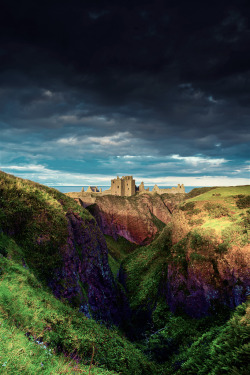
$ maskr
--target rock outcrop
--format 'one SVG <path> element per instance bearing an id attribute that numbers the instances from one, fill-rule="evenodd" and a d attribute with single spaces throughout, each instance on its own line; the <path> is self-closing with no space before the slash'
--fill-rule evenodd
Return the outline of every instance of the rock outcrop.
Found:
<path id="1" fill-rule="evenodd" d="M 248 267 L 250 260 L 249 245 L 245 248 L 241 249 L 232 249 L 227 255 L 216 260 L 210 260 L 204 261 L 198 260 L 187 263 L 186 271 L 172 263 L 168 264 L 168 276 L 165 288 L 166 292 L 166 300 L 169 307 L 172 312 L 181 309 L 185 311 L 190 317 L 199 318 L 215 312 L 219 306 L 223 306 L 232 309 L 236 307 L 240 304 L 246 301 L 246 297 L 250 292 L 250 276 Z"/>
<path id="2" fill-rule="evenodd" d="M 128 306 L 124 295 L 114 282 L 108 262 L 108 252 L 106 243 L 103 235 L 93 218 L 86 223 L 77 213 L 69 212 L 66 214 L 68 225 L 67 224 L 68 231 L 67 244 L 63 246 L 60 250 L 62 254 L 62 264 L 60 268 L 55 271 L 56 277 L 51 280 L 49 284 L 55 295 L 59 298 L 65 298 L 74 305 L 79 306 L 80 310 L 87 316 L 99 320 L 110 321 L 116 324 L 121 324 L 123 320 L 128 318 L 129 312 Z"/>
<path id="3" fill-rule="evenodd" d="M 153 196 L 151 195 L 145 194 L 143 195 L 125 198 L 126 197 L 118 197 L 108 196 L 96 198 L 95 204 L 89 207 L 90 211 L 95 218 L 103 233 L 114 237 L 115 239 L 119 235 L 136 244 L 146 244 L 150 243 L 158 231 L 160 226 L 167 224 L 171 221 L 171 213 L 173 209 L 173 205 L 169 200 L 165 199 L 158 195 Z"/>
<path id="4" fill-rule="evenodd" d="M 175 233 L 178 229 L 175 225 L 179 222 L 185 227 L 185 222 L 181 212 L 180 222 L 175 217 L 172 221 L 151 244 L 140 248 L 135 253 L 128 256 L 122 261 L 119 277 L 120 282 L 126 286 L 132 309 L 137 313 L 143 311 L 149 319 L 158 302 L 163 300 L 172 313 L 184 312 L 193 318 L 199 318 L 228 309 L 233 309 L 246 300 L 246 296 L 250 294 L 250 275 L 249 271 L 250 255 L 250 246 L 233 246 L 221 253 L 220 248 L 221 242 L 205 233 L 189 232 Z"/>

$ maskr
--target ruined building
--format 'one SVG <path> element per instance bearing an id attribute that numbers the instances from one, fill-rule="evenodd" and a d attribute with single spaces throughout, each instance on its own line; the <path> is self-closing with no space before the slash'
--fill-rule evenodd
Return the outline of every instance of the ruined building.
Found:
<path id="1" fill-rule="evenodd" d="M 133 176 L 124 176 L 121 178 L 120 179 L 117 175 L 117 178 L 111 180 L 111 186 L 110 193 L 111 195 L 126 196 L 130 196 L 134 195 L 136 190 L 135 187 L 135 181 L 133 178 Z"/>
<path id="2" fill-rule="evenodd" d="M 168 188 L 164 189 L 160 189 L 156 184 L 152 190 L 152 193 L 156 193 L 161 195 L 162 194 L 185 194 L 185 189 L 183 184 L 178 184 L 178 186 L 176 187 Z"/>
<path id="3" fill-rule="evenodd" d="M 103 191 L 96 186 L 89 186 L 85 193 L 83 187 L 81 193 L 67 193 L 72 197 L 76 198 L 87 197 L 93 204 L 95 200 L 93 197 L 108 195 L 124 196 L 127 197 L 132 196 L 136 194 L 145 194 L 145 193 L 153 195 L 154 194 L 185 194 L 185 189 L 183 183 L 181 186 L 180 184 L 176 187 L 166 189 L 162 189 L 155 185 L 151 192 L 149 188 L 145 189 L 143 181 L 138 187 L 135 185 L 135 181 L 132 176 L 125 176 L 121 177 L 121 178 L 117 176 L 117 178 L 111 180 L 111 187 L 108 189 Z"/>
<path id="4" fill-rule="evenodd" d="M 89 186 L 86 192 L 87 193 L 98 193 L 102 192 L 102 191 L 101 187 L 99 190 L 97 186 Z M 84 188 L 83 191 L 84 193 Z"/>

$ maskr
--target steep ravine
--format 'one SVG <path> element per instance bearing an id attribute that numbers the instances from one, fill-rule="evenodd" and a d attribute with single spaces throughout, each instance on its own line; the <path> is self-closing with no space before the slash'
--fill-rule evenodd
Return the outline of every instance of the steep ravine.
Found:
<path id="1" fill-rule="evenodd" d="M 90 211 L 95 217 L 102 231 L 116 239 L 119 235 L 142 246 L 123 260 L 120 272 L 120 281 L 127 289 L 133 311 L 145 311 L 147 318 L 151 315 L 159 298 L 163 298 L 172 312 L 182 311 L 194 318 L 200 318 L 224 307 L 234 308 L 246 300 L 246 296 L 250 290 L 250 277 L 249 272 L 250 256 L 249 246 L 229 246 L 227 251 L 221 251 L 224 247 L 222 239 L 214 234 L 209 235 L 206 231 L 189 226 L 190 213 L 174 209 L 178 206 L 175 201 L 166 196 L 144 194 L 128 198 L 112 196 L 96 197 L 95 203 L 88 207 Z M 161 236 L 155 239 L 153 238 L 162 231 Z M 196 209 L 195 213 L 201 210 Z M 163 229 L 166 224 L 167 228 Z"/>
<path id="2" fill-rule="evenodd" d="M 0 172 L 0 228 L 2 233 L 12 238 L 18 246 L 19 253 L 14 252 L 8 256 L 17 258 L 25 267 L 30 268 L 38 278 L 51 288 L 55 296 L 61 299 L 65 299 L 89 316 L 118 324 L 128 319 L 128 306 L 125 297 L 115 282 L 108 263 L 108 252 L 106 243 L 103 235 L 95 220 L 85 209 L 78 206 L 76 202 L 56 190 Z"/>

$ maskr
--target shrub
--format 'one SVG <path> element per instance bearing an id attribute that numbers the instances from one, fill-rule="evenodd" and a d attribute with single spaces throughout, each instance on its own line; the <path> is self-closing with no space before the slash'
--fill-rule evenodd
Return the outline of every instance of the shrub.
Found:
<path id="1" fill-rule="evenodd" d="M 179 208 L 183 211 L 186 211 L 193 210 L 195 206 L 195 203 L 193 202 L 189 202 L 187 203 L 183 206 L 182 206 Z"/>
<path id="2" fill-rule="evenodd" d="M 250 195 L 246 196 L 240 195 L 239 197 L 238 195 L 238 200 L 236 202 L 237 207 L 241 209 L 248 208 L 250 208 Z"/>
<path id="3" fill-rule="evenodd" d="M 205 375 L 209 374 L 214 375 L 221 375 L 225 374 L 238 375 L 248 375 L 250 370 L 249 359 L 249 351 L 250 347 L 249 343 L 250 331 L 250 327 L 247 323 L 249 319 L 249 303 L 245 303 L 239 306 L 238 306 L 231 319 L 223 326 L 219 327 L 215 327 L 205 333 L 197 340 L 193 344 L 181 357 L 182 363 L 177 374 L 182 375 L 188 374 L 191 375 Z"/>
<path id="4" fill-rule="evenodd" d="M 195 219 L 197 220 L 194 219 L 192 220 L 190 220 L 189 223 L 191 225 L 202 225 L 205 221 L 202 219 Z"/>
<path id="5" fill-rule="evenodd" d="M 219 254 L 223 254 L 227 252 L 228 250 L 229 244 L 226 242 L 225 242 L 218 244 L 218 245 L 215 250 L 215 252 Z"/>
<path id="6" fill-rule="evenodd" d="M 228 216 L 229 212 L 227 208 L 217 203 L 212 203 L 208 202 L 204 205 L 204 209 L 209 212 L 209 215 L 213 218 L 217 218 L 225 216 Z"/>

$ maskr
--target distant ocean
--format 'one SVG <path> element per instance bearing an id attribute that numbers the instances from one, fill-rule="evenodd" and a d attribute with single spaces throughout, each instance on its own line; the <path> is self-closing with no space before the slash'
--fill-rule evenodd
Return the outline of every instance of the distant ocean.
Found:
<path id="1" fill-rule="evenodd" d="M 72 192 L 80 192 L 82 188 L 83 187 L 84 187 L 85 191 L 87 190 L 88 186 L 50 186 L 51 187 L 56 189 L 63 193 Z M 185 186 L 185 192 L 187 193 L 193 189 L 197 187 L 195 186 L 193 187 Z M 104 186 L 98 185 L 97 184 L 98 188 L 102 188 L 102 190 L 106 190 L 109 189 L 110 186 Z M 159 188 L 170 188 L 175 187 L 177 186 L 159 186 Z M 154 186 L 147 186 L 145 184 L 145 188 L 147 188 L 149 187 L 149 189 L 151 192 Z M 95 186 L 94 184 L 93 186 Z"/>

